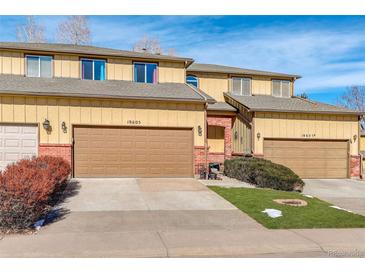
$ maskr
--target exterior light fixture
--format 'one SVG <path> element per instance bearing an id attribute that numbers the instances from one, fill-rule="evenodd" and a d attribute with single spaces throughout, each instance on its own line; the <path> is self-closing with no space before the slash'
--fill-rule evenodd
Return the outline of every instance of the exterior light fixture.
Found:
<path id="1" fill-rule="evenodd" d="M 258 131 L 257 135 L 257 139 L 260 139 L 261 135 Z"/>
<path id="2" fill-rule="evenodd" d="M 45 119 L 45 120 L 42 125 L 43 125 L 43 127 L 46 131 L 50 131 L 51 127 L 50 122 L 48 119 Z"/>
<path id="3" fill-rule="evenodd" d="M 354 136 L 353 134 L 353 139 L 355 143 L 357 139 L 357 137 L 356 133 Z"/>
<path id="4" fill-rule="evenodd" d="M 239 132 L 235 131 L 234 136 L 235 139 L 238 139 L 238 133 Z"/>
<path id="5" fill-rule="evenodd" d="M 65 122 L 63 121 L 61 125 L 61 127 L 64 133 L 68 132 L 67 131 L 67 127 Z"/>
<path id="6" fill-rule="evenodd" d="M 198 129 L 198 135 L 201 136 L 202 136 L 202 128 L 199 124 Z"/>

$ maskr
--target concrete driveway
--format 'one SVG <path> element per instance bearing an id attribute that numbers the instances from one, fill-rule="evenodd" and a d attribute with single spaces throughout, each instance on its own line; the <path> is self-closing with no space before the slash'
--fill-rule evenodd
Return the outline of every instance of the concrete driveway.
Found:
<path id="1" fill-rule="evenodd" d="M 78 184 L 72 183 L 68 190 L 69 196 L 59 208 L 64 215 L 59 219 L 41 229 L 37 234 L 27 235 L 7 235 L 0 238 L 0 257 L 328 257 L 330 250 L 356 249 L 362 251 L 365 241 L 365 230 L 314 230 L 309 232 L 301 230 L 268 230 L 196 180 L 192 179 L 81 179 Z M 340 239 L 338 244 L 335 240 Z"/>
<path id="2" fill-rule="evenodd" d="M 365 182 L 363 181 L 348 179 L 307 179 L 304 180 L 306 184 L 303 192 L 306 194 L 312 195 L 321 199 L 359 214 L 365 215 Z"/>

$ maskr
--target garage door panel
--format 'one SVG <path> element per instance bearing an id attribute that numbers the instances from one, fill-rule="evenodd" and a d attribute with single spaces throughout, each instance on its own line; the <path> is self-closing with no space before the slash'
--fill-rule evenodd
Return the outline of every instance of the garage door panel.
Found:
<path id="1" fill-rule="evenodd" d="M 74 168 L 76 177 L 186 177 L 191 177 L 193 164 L 193 139 L 192 130 L 188 129 L 135 128 L 111 127 L 106 129 L 102 127 L 85 127 L 82 126 L 74 128 Z M 96 144 L 94 136 L 98 136 L 103 141 Z M 108 135 L 104 140 L 103 135 Z M 89 165 L 84 165 L 86 161 Z"/>
<path id="2" fill-rule="evenodd" d="M 348 145 L 346 141 L 330 141 L 308 140 L 297 140 L 275 139 L 277 140 L 264 139 L 264 154 L 266 158 L 272 161 L 286 166 L 290 168 L 302 178 L 346 178 L 348 175 Z"/>
<path id="3" fill-rule="evenodd" d="M 38 127 L 35 125 L 18 125 L 0 124 L 0 170 L 2 170 L 9 164 L 24 158 L 30 158 L 38 154 Z"/>

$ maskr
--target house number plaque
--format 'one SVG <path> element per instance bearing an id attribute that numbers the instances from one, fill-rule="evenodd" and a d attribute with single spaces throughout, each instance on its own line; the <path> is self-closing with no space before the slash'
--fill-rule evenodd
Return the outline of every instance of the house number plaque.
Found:
<path id="1" fill-rule="evenodd" d="M 302 134 L 302 137 L 305 138 L 315 138 L 316 136 L 316 134 Z"/>
<path id="2" fill-rule="evenodd" d="M 127 120 L 127 124 L 132 125 L 140 125 L 141 123 L 141 121 L 139 120 Z"/>

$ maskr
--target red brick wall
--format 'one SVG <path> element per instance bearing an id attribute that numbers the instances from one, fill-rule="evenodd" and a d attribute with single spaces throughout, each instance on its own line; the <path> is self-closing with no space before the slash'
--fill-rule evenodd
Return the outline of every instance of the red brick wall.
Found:
<path id="1" fill-rule="evenodd" d="M 52 156 L 56 156 L 61 157 L 67 161 L 71 164 L 72 159 L 71 146 L 72 145 L 60 144 L 40 144 L 39 147 L 39 156 L 48 155 Z"/>
<path id="2" fill-rule="evenodd" d="M 216 116 L 208 116 L 207 118 L 207 122 L 208 126 L 217 126 L 224 127 L 224 153 L 222 153 L 208 152 L 208 162 L 214 162 L 223 163 L 225 159 L 228 159 L 232 157 L 232 117 Z"/>
<path id="3" fill-rule="evenodd" d="M 360 155 L 351 155 L 350 160 L 350 177 L 360 177 L 361 173 L 361 160 Z"/>
<path id="4" fill-rule="evenodd" d="M 195 174 L 199 174 L 200 169 L 205 166 L 206 161 L 205 152 L 204 146 L 195 146 L 194 149 L 194 172 Z"/>

